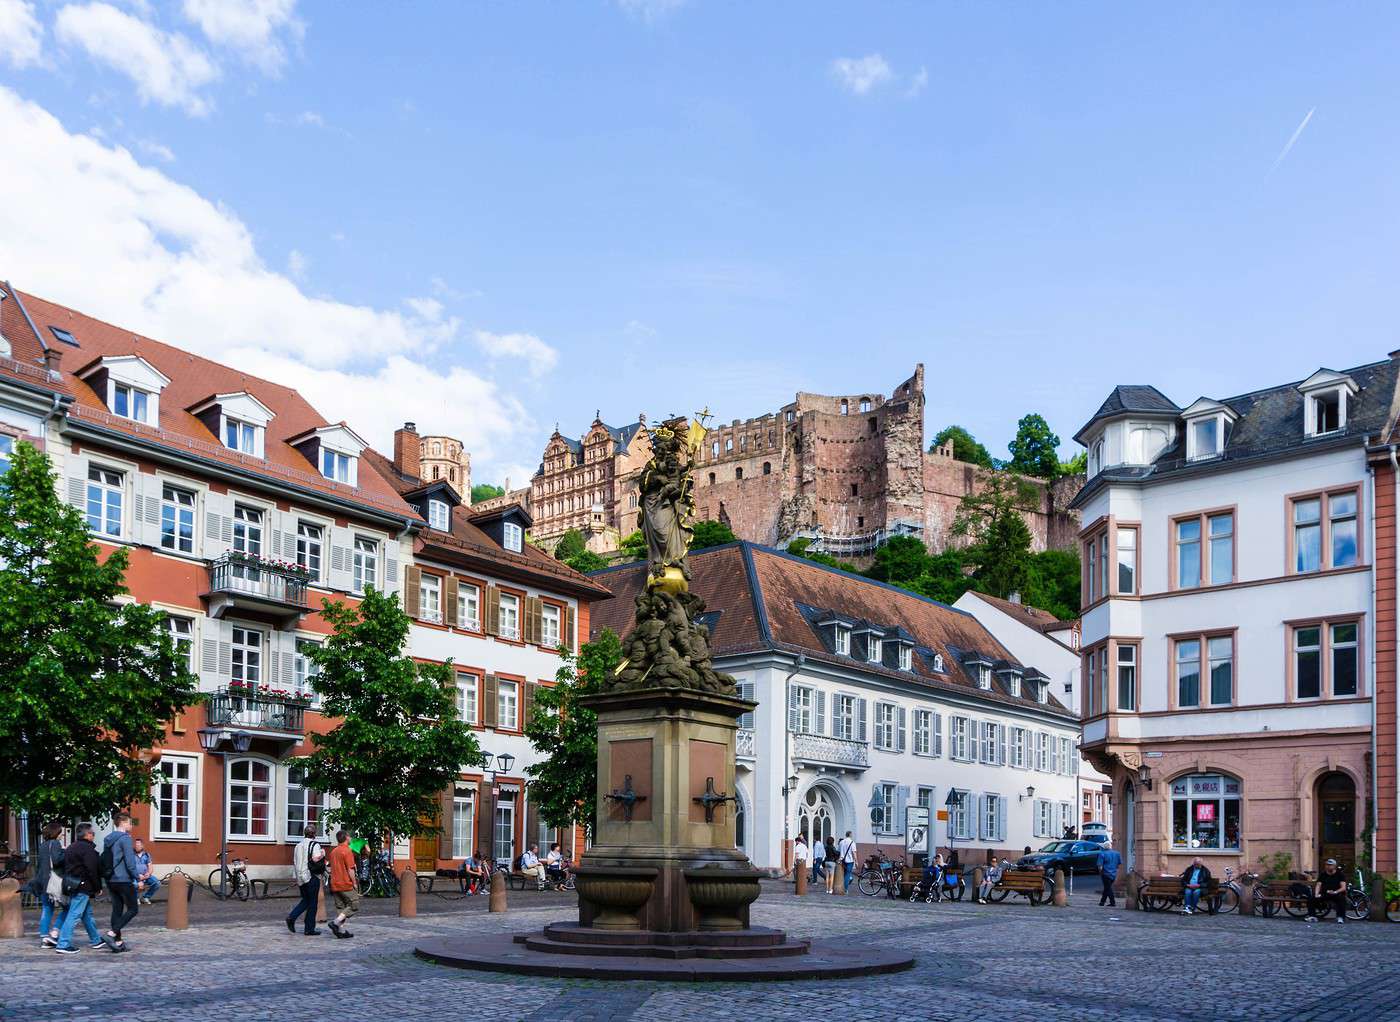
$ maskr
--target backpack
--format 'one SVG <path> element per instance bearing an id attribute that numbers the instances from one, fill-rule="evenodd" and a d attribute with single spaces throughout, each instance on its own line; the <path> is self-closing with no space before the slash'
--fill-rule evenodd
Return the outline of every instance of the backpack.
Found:
<path id="1" fill-rule="evenodd" d="M 99 869 L 100 875 L 103 880 L 110 880 L 114 873 L 113 844 L 106 844 L 99 857 Z"/>
<path id="2" fill-rule="evenodd" d="M 317 877 L 324 875 L 327 861 L 323 850 L 318 842 L 308 839 L 309 843 L 307 868 L 310 874 Z"/>

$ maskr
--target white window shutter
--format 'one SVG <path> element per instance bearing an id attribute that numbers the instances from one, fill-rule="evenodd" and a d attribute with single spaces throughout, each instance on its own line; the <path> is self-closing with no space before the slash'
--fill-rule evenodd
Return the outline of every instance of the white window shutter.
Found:
<path id="1" fill-rule="evenodd" d="M 1001 842 L 1005 842 L 1007 838 L 1007 799 L 999 794 L 997 796 L 997 832 L 994 836 L 994 839 Z"/>
<path id="2" fill-rule="evenodd" d="M 902 753 L 906 751 L 907 737 L 907 710 L 903 707 L 898 708 L 898 726 L 896 747 L 898 752 Z"/>
<path id="3" fill-rule="evenodd" d="M 976 763 L 979 759 L 980 722 L 969 720 L 967 728 L 967 761 Z"/>
<path id="4" fill-rule="evenodd" d="M 740 698 L 751 701 L 754 697 L 754 684 L 750 682 L 741 682 L 738 687 Z M 739 728 L 751 730 L 755 728 L 754 717 L 754 711 L 749 711 L 740 716 L 738 723 Z"/>
<path id="5" fill-rule="evenodd" d="M 330 531 L 330 568 L 328 578 L 331 588 L 342 591 L 350 591 L 352 583 L 352 561 L 353 537 L 349 530 L 340 526 L 333 526 Z"/>
<path id="6" fill-rule="evenodd" d="M 382 586 L 382 591 L 387 595 L 399 592 L 401 583 L 398 554 L 399 550 L 399 544 L 396 538 L 390 537 L 383 546 L 385 556 Z"/>
<path id="7" fill-rule="evenodd" d="M 161 540 L 161 515 L 164 484 L 159 476 L 150 474 L 138 473 L 135 482 L 135 495 L 134 534 L 137 543 L 142 543 L 159 548 Z"/>
<path id="8" fill-rule="evenodd" d="M 943 732 L 943 714 L 935 712 L 933 715 L 933 729 L 932 750 L 934 757 L 942 756 L 943 752 L 944 733 Z"/>
<path id="9" fill-rule="evenodd" d="M 81 511 L 86 512 L 86 489 L 89 466 L 86 456 L 69 453 L 65 459 L 67 490 L 66 501 Z"/>
<path id="10" fill-rule="evenodd" d="M 789 732 L 797 732 L 799 725 L 798 701 L 799 697 L 798 688 L 789 685 L 788 726 Z"/>
<path id="11" fill-rule="evenodd" d="M 814 693 L 815 697 L 815 733 L 821 735 L 827 734 L 825 719 L 826 699 L 826 694 L 819 690 Z"/>
<path id="12" fill-rule="evenodd" d="M 1008 740 L 1007 729 L 1007 725 L 1003 724 L 998 726 L 998 765 L 1005 766 L 1007 762 L 1007 744 Z"/>
<path id="13" fill-rule="evenodd" d="M 231 509 L 226 495 L 207 491 L 204 495 L 204 515 L 205 519 L 204 536 L 204 556 L 212 560 L 226 552 L 232 541 Z"/>
<path id="14" fill-rule="evenodd" d="M 905 833 L 906 810 L 908 803 L 910 789 L 908 785 L 899 785 L 896 790 L 896 796 L 895 817 L 888 829 L 893 833 L 901 834 Z"/>
<path id="15" fill-rule="evenodd" d="M 202 652 L 200 666 L 200 672 L 212 681 L 217 677 L 219 668 L 219 644 L 217 639 L 207 634 L 202 640 Z M 215 631 L 212 627 L 206 630 L 211 633 Z"/>
<path id="16" fill-rule="evenodd" d="M 867 723 L 868 703 L 867 699 L 862 698 L 857 701 L 858 710 L 856 739 L 859 743 L 868 741 L 867 734 Z"/>

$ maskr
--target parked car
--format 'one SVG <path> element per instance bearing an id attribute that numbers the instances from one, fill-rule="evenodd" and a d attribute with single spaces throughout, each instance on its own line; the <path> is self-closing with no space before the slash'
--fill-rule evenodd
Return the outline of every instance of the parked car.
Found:
<path id="1" fill-rule="evenodd" d="M 1097 859 L 1103 843 L 1090 840 L 1057 840 L 1047 844 L 1038 851 L 1021 857 L 1016 864 L 1023 867 L 1043 867 L 1047 872 L 1062 868 L 1068 874 L 1094 874 L 1098 872 Z"/>
<path id="2" fill-rule="evenodd" d="M 1105 823 L 1098 821 L 1092 821 L 1083 823 L 1080 829 L 1080 839 L 1101 842 L 1109 840 L 1110 833 L 1109 826 Z"/>

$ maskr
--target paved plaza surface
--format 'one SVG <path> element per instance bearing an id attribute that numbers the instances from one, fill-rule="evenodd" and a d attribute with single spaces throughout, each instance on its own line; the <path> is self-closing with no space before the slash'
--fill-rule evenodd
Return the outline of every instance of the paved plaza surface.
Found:
<path id="1" fill-rule="evenodd" d="M 0 943 L 0 1019 L 39 1022 L 74 1019 L 284 1021 L 288 1018 L 540 1020 L 702 1020 L 835 1019 L 841 1022 L 906 1019 L 1058 1022 L 1062 1020 L 1400 1020 L 1400 926 L 1144 913 L 1102 909 L 1083 894 L 1068 908 L 963 904 L 919 905 L 860 897 L 792 896 L 790 887 L 766 884 L 752 921 L 800 935 L 864 945 L 913 947 L 920 955 L 913 971 L 865 979 L 754 984 L 697 984 L 530 979 L 445 968 L 415 959 L 412 946 L 427 936 L 527 931 L 570 915 L 568 896 L 513 892 L 508 914 L 488 914 L 484 897 L 451 902 L 422 895 L 423 916 L 399 920 L 383 902 L 356 920 L 354 940 L 288 935 L 281 921 L 290 903 L 273 900 L 218 913 L 219 906 L 197 911 L 187 932 L 163 930 L 163 911 L 146 909 L 126 935 L 135 950 L 125 956 L 90 950 L 65 958 L 39 948 L 37 937 Z"/>

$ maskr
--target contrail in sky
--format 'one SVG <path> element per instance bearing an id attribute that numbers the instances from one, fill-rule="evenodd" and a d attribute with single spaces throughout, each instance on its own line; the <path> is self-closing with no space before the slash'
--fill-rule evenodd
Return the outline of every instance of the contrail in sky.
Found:
<path id="1" fill-rule="evenodd" d="M 1315 111 L 1315 107 L 1309 110 L 1278 155 L 1266 177 L 1266 181 L 1288 155 L 1309 123 Z"/>

